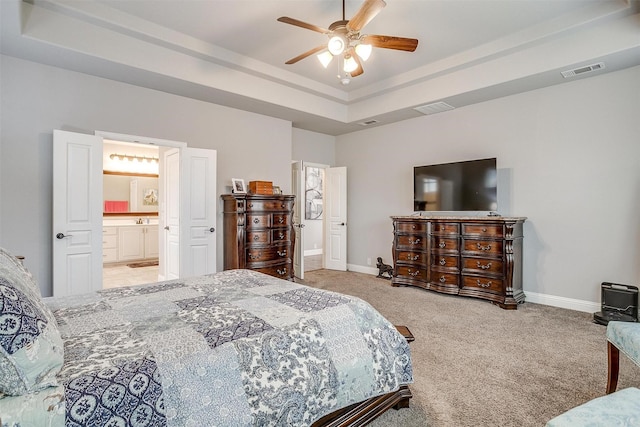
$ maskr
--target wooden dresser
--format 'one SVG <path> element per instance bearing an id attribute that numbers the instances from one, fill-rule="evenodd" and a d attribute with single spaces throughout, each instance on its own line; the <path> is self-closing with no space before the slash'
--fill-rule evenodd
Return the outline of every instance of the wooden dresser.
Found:
<path id="1" fill-rule="evenodd" d="M 292 214 L 295 196 L 289 195 L 230 194 L 221 196 L 223 201 L 224 255 L 224 269 L 250 269 L 288 280 L 293 280 L 294 276 L 293 266 L 294 234 L 292 220 Z"/>
<path id="2" fill-rule="evenodd" d="M 524 217 L 495 217 L 393 216 L 394 238 L 393 248 L 394 270 L 392 286 L 406 285 L 415 286 L 444 293 L 474 297 L 489 300 L 506 309 L 517 309 L 517 304 L 523 302 L 525 298 L 522 288 L 522 249 Z"/>

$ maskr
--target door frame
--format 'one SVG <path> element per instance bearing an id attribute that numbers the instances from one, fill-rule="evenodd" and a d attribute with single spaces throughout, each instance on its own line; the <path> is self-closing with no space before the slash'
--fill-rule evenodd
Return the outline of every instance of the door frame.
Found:
<path id="1" fill-rule="evenodd" d="M 179 151 L 188 146 L 186 142 L 134 135 L 117 133 L 115 132 L 96 130 L 94 134 L 108 140 L 138 144 L 157 146 L 162 152 L 162 149 L 177 148 Z M 164 238 L 159 238 L 159 263 L 158 280 L 164 280 L 166 276 L 167 263 L 161 261 L 165 260 L 166 254 L 166 242 Z M 165 213 L 161 206 L 159 206 L 158 215 L 158 227 L 159 237 L 164 229 Z M 159 194 L 163 194 L 164 183 L 162 179 L 163 169 L 161 163 L 159 173 L 160 173 L 159 186 Z"/>

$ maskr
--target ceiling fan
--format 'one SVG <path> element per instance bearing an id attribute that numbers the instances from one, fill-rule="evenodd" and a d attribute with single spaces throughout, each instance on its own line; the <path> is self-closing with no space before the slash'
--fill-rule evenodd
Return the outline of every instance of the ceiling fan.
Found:
<path id="1" fill-rule="evenodd" d="M 345 0 L 342 1 L 342 20 L 334 22 L 327 29 L 292 18 L 284 16 L 277 19 L 278 21 L 325 34 L 329 37 L 328 43 L 318 46 L 287 61 L 286 64 L 293 64 L 316 53 L 322 65 L 326 68 L 334 57 L 342 55 L 344 60 L 343 69 L 346 77 L 338 76 L 344 85 L 349 82 L 348 76 L 355 77 L 364 73 L 362 62 L 367 60 L 373 47 L 391 49 L 412 52 L 417 48 L 418 39 L 381 35 L 372 35 L 360 34 L 363 27 L 373 19 L 386 5 L 385 0 L 366 0 L 354 16 L 349 20 L 345 20 Z"/>

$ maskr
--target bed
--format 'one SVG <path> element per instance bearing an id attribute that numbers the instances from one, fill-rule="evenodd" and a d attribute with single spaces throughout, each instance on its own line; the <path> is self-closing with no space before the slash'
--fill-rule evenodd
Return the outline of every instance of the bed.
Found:
<path id="1" fill-rule="evenodd" d="M 23 266 L 5 251 L 0 251 L 0 419 L 2 427 L 33 426 L 311 426 L 363 425 L 391 407 L 406 407 L 411 396 L 408 386 L 413 380 L 410 352 L 406 338 L 364 300 L 308 287 L 248 270 L 231 270 L 204 276 L 101 291 L 64 298 L 40 298 L 36 283 Z"/>

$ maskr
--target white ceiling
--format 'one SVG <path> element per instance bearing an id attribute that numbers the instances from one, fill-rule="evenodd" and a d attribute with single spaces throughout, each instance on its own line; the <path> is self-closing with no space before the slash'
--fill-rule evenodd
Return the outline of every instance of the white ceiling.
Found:
<path id="1" fill-rule="evenodd" d="M 2 53 L 293 121 L 294 126 L 334 135 L 362 129 L 358 123 L 372 119 L 384 124 L 421 115 L 412 107 L 442 100 L 457 108 L 488 99 L 565 82 L 559 71 L 603 61 L 606 69 L 577 77 L 582 78 L 640 64 L 640 9 L 638 0 L 388 0 L 385 8 L 363 29 L 362 33 L 390 35 L 420 39 L 418 47 L 413 53 L 377 48 L 364 66 L 364 74 L 340 85 L 336 63 L 324 69 L 313 55 L 291 66 L 284 62 L 327 41 L 326 35 L 275 21 L 279 16 L 287 16 L 325 28 L 343 16 L 341 0 L 32 0 L 0 0 L 2 35 Z M 346 1 L 346 18 L 353 16 L 362 4 L 362 0 Z"/>

